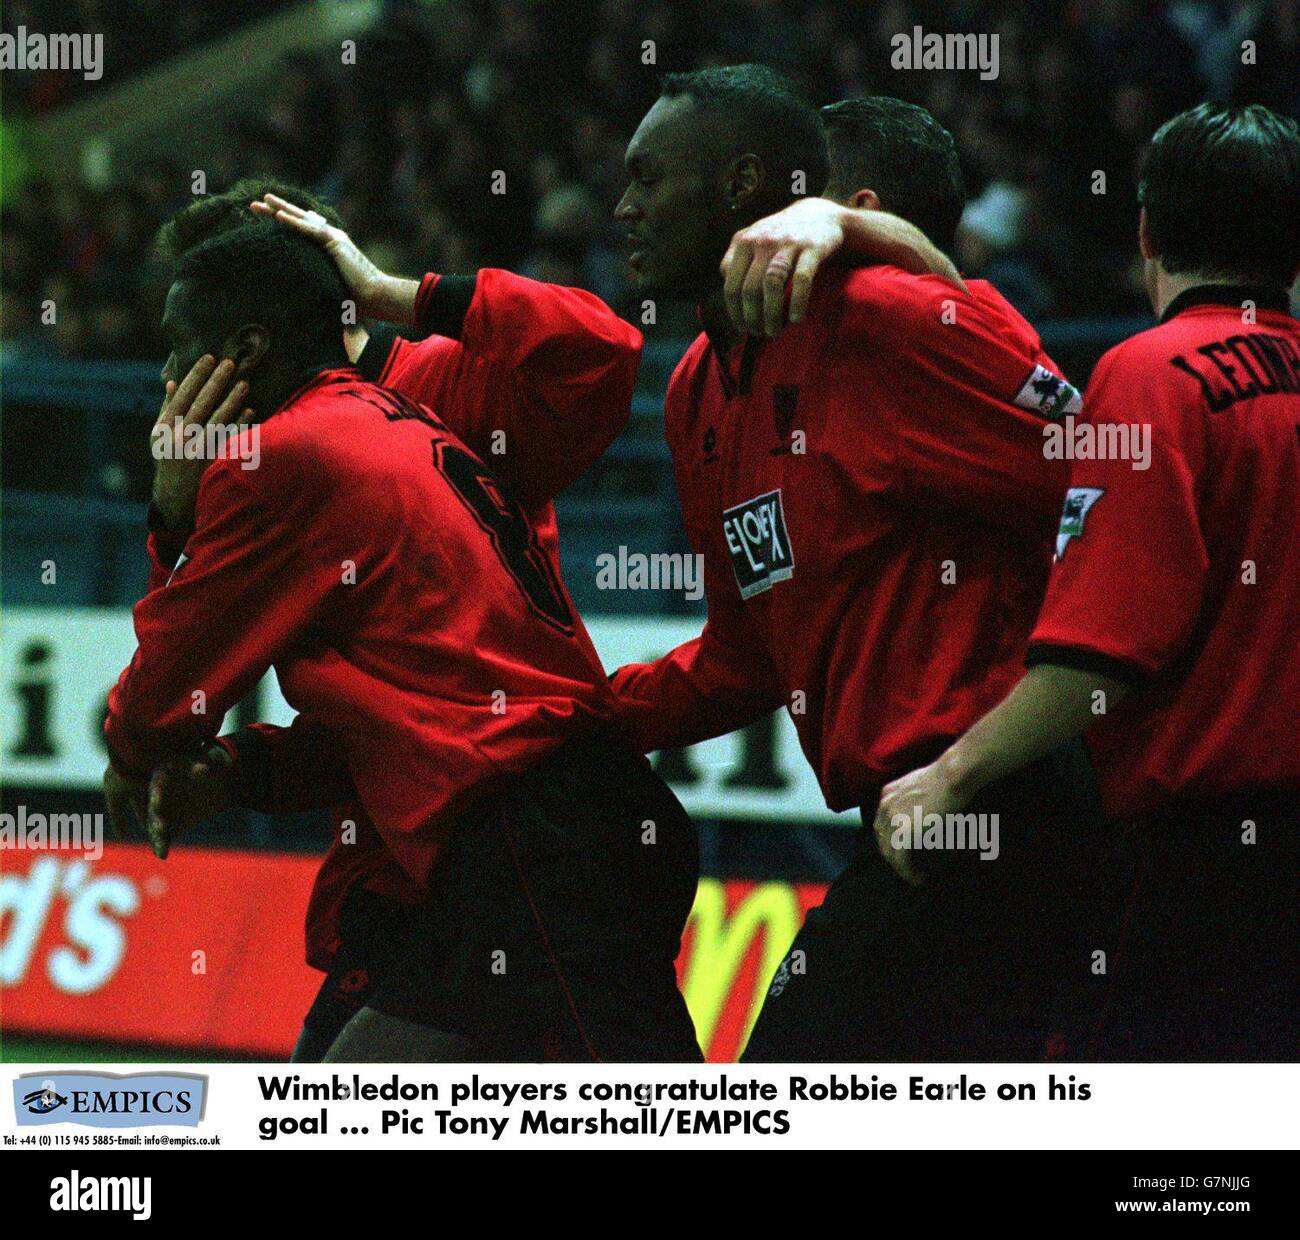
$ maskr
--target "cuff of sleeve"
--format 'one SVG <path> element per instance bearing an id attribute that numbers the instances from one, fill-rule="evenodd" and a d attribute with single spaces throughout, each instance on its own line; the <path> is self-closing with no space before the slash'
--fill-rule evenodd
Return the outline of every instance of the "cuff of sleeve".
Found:
<path id="1" fill-rule="evenodd" d="M 152 765 L 148 762 L 126 742 L 120 722 L 110 713 L 105 720 L 103 734 L 110 764 L 121 775 L 129 779 L 148 780 L 152 773 Z"/>
<path id="2" fill-rule="evenodd" d="M 1150 681 L 1154 673 L 1133 661 L 1106 654 L 1089 648 L 1052 643 L 1030 643 L 1025 656 L 1026 667 L 1050 664 L 1100 674 L 1134 687 L 1140 686 Z"/>
<path id="3" fill-rule="evenodd" d="M 232 758 L 234 779 L 233 791 L 235 803 L 242 808 L 263 809 L 269 802 L 269 756 L 267 741 L 257 730 L 247 728 L 215 738 L 215 743 L 222 747 Z"/>
<path id="4" fill-rule="evenodd" d="M 355 366 L 366 380 L 376 383 L 380 382 L 387 368 L 399 335 L 397 329 L 389 324 L 381 323 L 368 327 L 368 339 L 356 361 Z"/>
<path id="5" fill-rule="evenodd" d="M 193 531 L 191 527 L 180 532 L 167 526 L 160 510 L 151 499 L 146 514 L 146 522 L 147 530 L 156 536 L 160 547 L 168 549 L 174 547 L 178 554 Z"/>
<path id="6" fill-rule="evenodd" d="M 416 297 L 414 312 L 414 324 L 417 332 L 424 336 L 431 335 L 459 338 L 468 311 L 477 287 L 477 276 L 441 276 L 430 272 L 423 279 Z"/>

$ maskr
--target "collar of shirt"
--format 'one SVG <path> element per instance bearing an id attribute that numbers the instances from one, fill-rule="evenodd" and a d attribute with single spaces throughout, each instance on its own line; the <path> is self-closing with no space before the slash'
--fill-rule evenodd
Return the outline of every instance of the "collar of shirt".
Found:
<path id="1" fill-rule="evenodd" d="M 321 369 L 313 368 L 303 373 L 300 382 L 286 399 L 279 404 L 274 412 L 279 412 L 302 398 L 308 392 L 325 383 L 361 380 L 362 376 L 356 366 L 348 365 Z"/>
<path id="2" fill-rule="evenodd" d="M 767 342 L 764 337 L 747 335 L 739 337 L 729 325 L 724 328 L 716 324 L 710 324 L 700 305 L 696 310 L 701 327 L 717 360 L 724 393 L 730 399 L 749 392 L 760 349 Z"/>
<path id="3" fill-rule="evenodd" d="M 1209 284 L 1186 289 L 1169 303 L 1160 318 L 1162 324 L 1189 308 L 1206 305 L 1232 306 L 1238 308 L 1246 301 L 1251 301 L 1259 308 L 1290 314 L 1289 296 L 1286 289 L 1279 286 L 1259 285 Z"/>

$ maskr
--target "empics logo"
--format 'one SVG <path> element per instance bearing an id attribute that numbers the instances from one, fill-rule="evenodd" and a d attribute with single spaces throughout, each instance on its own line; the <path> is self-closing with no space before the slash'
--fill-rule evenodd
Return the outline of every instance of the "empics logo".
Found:
<path id="1" fill-rule="evenodd" d="M 115 1128 L 167 1125 L 197 1127 L 202 1116 L 206 1098 L 206 1077 L 188 1074 L 117 1074 L 84 1072 L 68 1072 L 24 1075 L 14 1080 L 14 1107 L 16 1123 L 21 1126 L 73 1123 L 98 1128 Z"/>
<path id="2" fill-rule="evenodd" d="M 33 1114 L 45 1115 L 67 1105 L 67 1098 L 54 1090 L 52 1082 L 46 1082 L 44 1086 L 25 1095 L 22 1100 L 24 1106 Z"/>
<path id="3" fill-rule="evenodd" d="M 776 489 L 723 511 L 723 530 L 741 598 L 746 599 L 792 577 L 794 566 L 792 549 L 786 528 L 780 491 Z"/>
<path id="4" fill-rule="evenodd" d="M 79 1171 L 73 1169 L 68 1176 L 55 1177 L 51 1182 L 50 1210 L 62 1212 L 67 1211 L 117 1212 L 130 1213 L 134 1221 L 145 1221 L 151 1217 L 151 1177 L 122 1177 L 82 1176 Z"/>

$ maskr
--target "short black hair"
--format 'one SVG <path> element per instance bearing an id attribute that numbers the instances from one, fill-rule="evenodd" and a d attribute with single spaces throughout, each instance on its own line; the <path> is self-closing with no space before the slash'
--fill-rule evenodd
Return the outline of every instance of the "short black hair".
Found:
<path id="1" fill-rule="evenodd" d="M 304 364 L 346 358 L 342 342 L 342 305 L 348 294 L 331 260 L 317 244 L 275 221 L 253 219 L 250 223 L 203 241 L 182 255 L 175 274 L 178 282 L 197 285 L 198 296 L 190 297 L 187 307 L 200 328 L 210 329 L 214 339 L 252 322 L 269 328 L 276 354 Z"/>
<path id="2" fill-rule="evenodd" d="M 199 196 L 173 215 L 160 229 L 155 242 L 158 254 L 166 261 L 174 264 L 189 250 L 200 243 L 220 234 L 243 226 L 256 218 L 249 209 L 249 204 L 270 192 L 306 209 L 318 212 L 336 227 L 345 228 L 344 222 L 336 210 L 302 187 L 270 177 L 254 176 L 240 179 L 225 191 Z"/>
<path id="3" fill-rule="evenodd" d="M 924 108 L 886 95 L 849 99 L 820 109 L 827 136 L 831 166 L 827 195 L 844 201 L 861 189 L 871 189 L 878 195 L 881 207 L 913 223 L 940 249 L 949 253 L 954 246 L 956 232 L 967 198 L 954 137 Z"/>
<path id="4" fill-rule="evenodd" d="M 701 108 L 727 119 L 722 145 L 711 153 L 720 160 L 752 152 L 761 158 L 771 177 L 761 197 L 778 208 L 794 197 L 794 174 L 802 172 L 806 194 L 821 194 L 830 171 L 825 142 L 815 107 L 804 98 L 792 81 L 765 65 L 741 64 L 665 75 L 660 92 L 664 98 L 689 97 Z"/>
<path id="5" fill-rule="evenodd" d="M 1205 102 L 1172 118 L 1156 132 L 1144 158 L 1137 194 L 1146 212 L 1148 235 L 1163 268 L 1172 274 L 1200 274 L 1218 279 L 1289 287 L 1300 264 L 1300 132 L 1295 121 L 1258 104 L 1231 106 Z"/>

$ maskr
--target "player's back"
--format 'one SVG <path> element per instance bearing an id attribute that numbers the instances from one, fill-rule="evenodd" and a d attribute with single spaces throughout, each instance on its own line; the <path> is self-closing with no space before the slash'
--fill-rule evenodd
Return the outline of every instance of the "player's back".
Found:
<path id="1" fill-rule="evenodd" d="M 273 467 L 267 484 L 301 488 L 294 508 L 309 514 L 313 533 L 309 554 L 323 572 L 337 576 L 319 607 L 311 641 L 299 642 L 275 661 L 286 701 L 331 728 L 341 739 L 362 802 L 394 857 L 417 879 L 427 872 L 445 817 L 492 778 L 526 769 L 555 748 L 612 716 L 613 701 L 591 642 L 558 583 L 558 570 L 521 513 L 486 469 L 428 410 L 345 369 L 326 373 L 263 426 L 263 458 Z"/>
<path id="2" fill-rule="evenodd" d="M 1115 347 L 1097 365 L 1085 404 L 1089 425 L 1123 429 L 1138 443 L 1149 427 L 1149 456 L 1144 463 L 1112 459 L 1074 464 L 1071 495 L 1079 511 L 1062 525 L 1061 555 L 1042 620 L 1035 634 L 1035 660 L 1054 646 L 1082 646 L 1129 665 L 1143 686 L 1090 734 L 1109 808 L 1134 814 L 1174 796 L 1214 795 L 1256 787 L 1300 787 L 1300 393 L 1300 323 L 1280 307 L 1243 314 L 1242 289 L 1178 299 L 1160 325 Z M 1142 616 L 1109 604 L 1109 574 L 1138 574 Z M 1084 604 L 1056 605 L 1067 593 Z"/>

